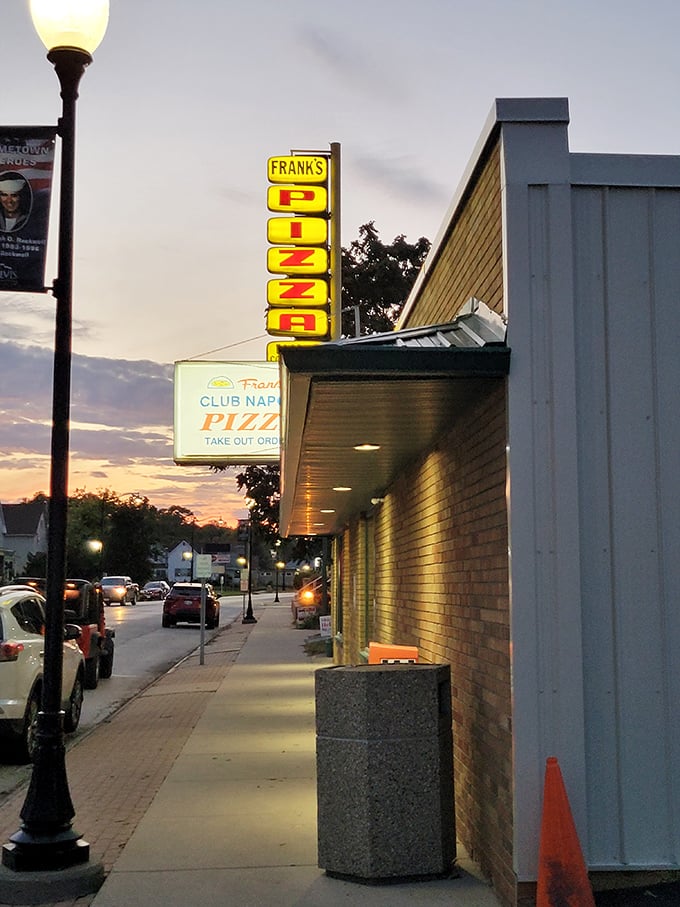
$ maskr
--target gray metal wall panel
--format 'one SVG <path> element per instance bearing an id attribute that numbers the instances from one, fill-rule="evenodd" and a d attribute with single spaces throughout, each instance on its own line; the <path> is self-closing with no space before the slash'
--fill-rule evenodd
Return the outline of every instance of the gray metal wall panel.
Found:
<path id="1" fill-rule="evenodd" d="M 680 279 L 677 248 L 680 231 L 680 193 L 669 190 L 574 188 L 574 234 L 581 551 L 589 859 L 590 866 L 644 866 L 677 864 L 680 809 L 674 780 L 680 771 L 677 723 L 678 679 L 669 656 L 679 648 L 677 590 L 680 585 L 677 404 L 680 385 L 677 314 Z"/>
<path id="2" fill-rule="evenodd" d="M 577 486 L 576 405 L 571 232 L 571 188 L 568 181 L 566 142 L 551 132 L 550 152 L 539 168 L 546 184 L 528 186 L 526 180 L 542 140 L 534 129 L 503 131 L 504 287 L 512 361 L 508 382 L 508 488 L 512 655 L 514 807 L 514 867 L 519 881 L 535 879 L 546 756 L 558 756 L 582 844 L 586 846 L 585 758 L 580 599 L 575 592 L 579 585 L 579 518 Z"/>

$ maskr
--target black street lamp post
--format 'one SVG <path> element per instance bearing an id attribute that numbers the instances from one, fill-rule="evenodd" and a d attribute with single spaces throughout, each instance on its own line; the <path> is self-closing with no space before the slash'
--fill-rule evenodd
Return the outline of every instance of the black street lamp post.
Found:
<path id="1" fill-rule="evenodd" d="M 253 526 L 252 513 L 249 521 L 248 542 L 248 597 L 246 613 L 242 620 L 243 624 L 257 623 L 257 620 L 254 616 L 252 602 L 252 548 Z"/>
<path id="2" fill-rule="evenodd" d="M 277 561 L 275 565 L 275 602 L 280 602 L 279 593 L 279 575 L 281 570 L 285 567 L 285 563 L 282 561 Z"/>
<path id="3" fill-rule="evenodd" d="M 105 32 L 108 21 L 108 0 L 81 0 L 80 10 L 71 3 L 63 4 L 58 0 L 31 0 L 31 12 L 36 29 L 48 50 L 47 58 L 53 64 L 60 83 L 63 104 L 57 132 L 61 140 L 61 167 L 58 254 L 58 275 L 52 288 L 56 301 L 50 488 L 47 569 L 46 614 L 42 700 L 36 728 L 36 751 L 30 784 L 21 813 L 21 827 L 3 847 L 2 864 L 14 871 L 61 870 L 89 861 L 89 846 L 72 827 L 74 812 L 66 773 L 61 694 L 63 667 L 65 556 L 67 518 L 72 319 L 74 179 L 75 161 L 75 116 L 79 82 Z"/>

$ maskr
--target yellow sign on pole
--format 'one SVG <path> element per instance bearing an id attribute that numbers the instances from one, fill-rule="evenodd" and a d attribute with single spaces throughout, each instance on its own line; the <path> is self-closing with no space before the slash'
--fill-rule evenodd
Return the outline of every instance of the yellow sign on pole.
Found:
<path id="1" fill-rule="evenodd" d="M 283 186 L 273 185 L 268 188 L 267 199 L 268 209 L 275 212 L 300 213 L 319 213 L 326 212 L 328 203 L 327 192 L 325 186 L 306 185 L 287 185 Z"/>
<path id="2" fill-rule="evenodd" d="M 268 333 L 274 336 L 285 336 L 324 337 L 328 330 L 328 313 L 323 309 L 304 309 L 300 308 L 282 309 L 273 308 L 267 310 L 266 325 Z"/>
<path id="3" fill-rule="evenodd" d="M 320 156 L 291 155 L 268 158 L 268 180 L 273 183 L 325 183 L 328 176 L 328 163 L 326 157 Z"/>
<path id="4" fill-rule="evenodd" d="M 273 247 L 268 249 L 267 260 L 267 268 L 271 273 L 284 274 L 322 274 L 328 271 L 328 253 L 325 248 L 315 247 L 306 248 L 302 247 Z"/>
<path id="5" fill-rule="evenodd" d="M 279 351 L 281 347 L 311 347 L 320 345 L 320 341 L 307 341 L 286 340 L 282 341 L 269 342 L 266 347 L 266 360 L 275 362 L 279 361 L 280 356 Z"/>
<path id="6" fill-rule="evenodd" d="M 288 218 L 282 217 L 270 218 L 267 223 L 267 239 L 270 244 L 310 245 L 323 245 L 327 243 L 328 235 L 328 222 L 326 218 L 311 217 L 294 217 Z"/>
<path id="7" fill-rule="evenodd" d="M 268 281 L 267 288 L 267 301 L 269 305 L 290 307 L 295 305 L 310 306 L 327 305 L 329 297 L 328 284 L 326 280 L 314 278 L 293 277 L 286 279 L 276 279 Z"/>

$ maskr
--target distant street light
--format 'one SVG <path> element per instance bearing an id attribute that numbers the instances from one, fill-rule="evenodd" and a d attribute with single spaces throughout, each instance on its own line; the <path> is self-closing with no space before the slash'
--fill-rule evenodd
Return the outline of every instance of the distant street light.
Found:
<path id="1" fill-rule="evenodd" d="M 89 846 L 72 827 L 71 821 L 75 814 L 67 781 L 61 700 L 63 670 L 64 600 L 68 490 L 72 332 L 73 242 L 76 104 L 79 82 L 106 30 L 109 12 L 109 0 L 30 0 L 30 10 L 35 28 L 48 51 L 47 58 L 54 66 L 61 87 L 62 113 L 57 129 L 61 142 L 61 167 L 58 242 L 58 274 L 52 288 L 56 303 L 49 515 L 47 563 L 46 613 L 42 702 L 36 725 L 36 751 L 30 785 L 21 813 L 22 826 L 3 847 L 2 863 L 15 871 L 60 870 L 89 861 Z M 94 882 L 83 874 L 82 893 L 93 889 Z"/>
<path id="2" fill-rule="evenodd" d="M 193 581 L 193 549 L 191 550 L 186 550 L 182 552 L 182 560 L 190 562 L 190 581 Z"/>
<path id="3" fill-rule="evenodd" d="M 90 539 L 87 543 L 88 548 L 94 553 L 98 555 L 98 566 L 99 578 L 101 581 L 102 575 L 103 547 L 103 542 L 98 539 Z"/>

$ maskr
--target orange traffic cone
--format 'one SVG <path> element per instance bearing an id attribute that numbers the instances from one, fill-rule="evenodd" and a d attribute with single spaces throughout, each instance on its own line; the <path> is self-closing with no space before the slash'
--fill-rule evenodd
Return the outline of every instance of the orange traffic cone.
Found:
<path id="1" fill-rule="evenodd" d="M 536 907 L 595 907 L 595 903 L 557 757 L 548 757 L 546 765 L 539 857 Z"/>

